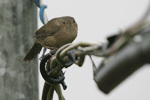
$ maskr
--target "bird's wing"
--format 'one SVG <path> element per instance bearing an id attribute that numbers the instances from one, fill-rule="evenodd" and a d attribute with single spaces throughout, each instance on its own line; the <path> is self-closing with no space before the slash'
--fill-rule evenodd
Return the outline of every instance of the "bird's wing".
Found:
<path id="1" fill-rule="evenodd" d="M 47 23 L 47 24 L 40 28 L 35 34 L 36 39 L 43 39 L 49 36 L 51 36 L 57 32 L 60 28 L 60 26 L 53 24 L 53 25 L 49 23 Z"/>

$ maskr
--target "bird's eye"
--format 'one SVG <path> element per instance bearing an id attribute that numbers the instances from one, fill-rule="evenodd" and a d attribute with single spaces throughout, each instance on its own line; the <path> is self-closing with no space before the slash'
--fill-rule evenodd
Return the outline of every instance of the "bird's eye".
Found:
<path id="1" fill-rule="evenodd" d="M 75 23 L 75 20 L 73 20 L 73 23 Z"/>
<path id="2" fill-rule="evenodd" d="M 65 22 L 62 23 L 65 24 Z"/>

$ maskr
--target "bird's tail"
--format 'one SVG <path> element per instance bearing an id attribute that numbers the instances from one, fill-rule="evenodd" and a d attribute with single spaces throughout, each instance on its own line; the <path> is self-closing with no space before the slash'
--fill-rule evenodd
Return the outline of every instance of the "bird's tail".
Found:
<path id="1" fill-rule="evenodd" d="M 33 47 L 29 50 L 24 59 L 24 61 L 32 61 L 30 60 L 35 59 L 38 54 L 38 52 L 39 54 L 42 48 L 41 44 L 39 43 L 34 43 Z"/>

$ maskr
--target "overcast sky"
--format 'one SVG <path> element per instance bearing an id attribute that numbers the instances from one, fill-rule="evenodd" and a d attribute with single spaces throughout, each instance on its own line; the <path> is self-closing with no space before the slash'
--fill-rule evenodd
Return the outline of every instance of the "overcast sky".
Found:
<path id="1" fill-rule="evenodd" d="M 113 34 L 118 32 L 118 31 L 126 29 L 129 26 L 137 21 L 142 15 L 146 9 L 148 5 L 148 0 L 42 0 L 44 4 L 46 4 L 48 8 L 46 9 L 46 13 L 49 20 L 56 17 L 65 16 L 73 16 L 78 24 L 78 35 L 74 43 L 82 41 L 107 42 L 106 41 L 106 37 Z M 73 65 L 67 69 L 66 68 L 65 80 L 68 87 L 67 90 L 63 91 L 64 97 L 65 95 L 66 100 L 150 100 L 150 77 L 149 79 L 150 73 L 150 66 L 145 66 L 141 68 L 138 70 L 124 81 L 117 87 L 107 95 L 100 91 L 96 85 L 93 79 L 92 66 L 91 62 L 87 56 L 86 59 L 82 67 L 80 69 L 77 65 Z M 40 97 L 41 99 L 42 90 L 44 81 L 39 74 L 40 78 Z M 101 60 L 101 58 L 94 58 L 94 59 L 97 65 Z M 43 26 L 40 20 L 38 20 L 38 27 L 39 27 Z M 55 100 L 56 100 L 57 96 L 55 94 Z"/>

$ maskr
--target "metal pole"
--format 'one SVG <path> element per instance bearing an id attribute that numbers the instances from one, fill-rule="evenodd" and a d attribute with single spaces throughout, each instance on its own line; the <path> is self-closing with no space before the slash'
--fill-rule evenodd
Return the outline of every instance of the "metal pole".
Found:
<path id="1" fill-rule="evenodd" d="M 35 32 L 37 28 L 37 10 L 33 0 L 0 0 L 0 51 L 0 99 L 3 100 L 38 100 L 38 62 L 36 58 L 34 61 L 28 62 L 24 62 L 23 59 L 28 50 L 30 49 L 34 42 L 34 38 L 33 37 Z"/>

